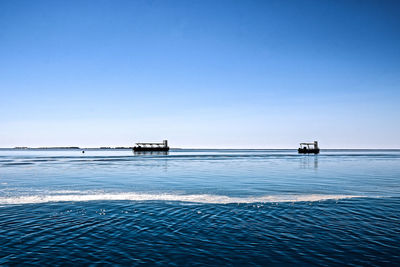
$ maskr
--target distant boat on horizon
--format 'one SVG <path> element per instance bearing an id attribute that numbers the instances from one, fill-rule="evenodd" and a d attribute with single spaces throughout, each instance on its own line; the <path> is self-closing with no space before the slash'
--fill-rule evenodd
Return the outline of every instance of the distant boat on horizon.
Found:
<path id="1" fill-rule="evenodd" d="M 135 152 L 148 151 L 162 151 L 166 152 L 169 151 L 168 142 L 167 140 L 163 140 L 163 142 L 161 143 L 136 143 L 136 146 L 133 147 L 133 151 Z"/>
<path id="2" fill-rule="evenodd" d="M 320 150 L 318 146 L 318 141 L 314 141 L 313 143 L 300 143 L 300 148 L 298 148 L 298 153 L 301 154 L 313 154 L 311 153 L 317 154 L 321 151 Z"/>

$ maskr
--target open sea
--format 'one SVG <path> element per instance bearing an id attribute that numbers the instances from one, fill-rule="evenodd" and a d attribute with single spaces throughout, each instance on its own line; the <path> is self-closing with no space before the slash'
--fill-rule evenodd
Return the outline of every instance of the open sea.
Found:
<path id="1" fill-rule="evenodd" d="M 299 155 L 296 150 L 173 150 L 166 154 L 135 154 L 130 150 L 85 150 L 84 154 L 79 150 L 14 150 L 0 149 L 0 265 L 87 265 L 91 264 L 134 265 L 251 265 L 261 266 L 270 265 L 400 265 L 400 150 L 322 150 L 320 155 Z"/>

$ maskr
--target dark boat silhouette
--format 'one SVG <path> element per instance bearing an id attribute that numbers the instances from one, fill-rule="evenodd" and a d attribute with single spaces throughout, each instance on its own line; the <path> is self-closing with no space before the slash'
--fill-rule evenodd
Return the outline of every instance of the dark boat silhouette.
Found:
<path id="1" fill-rule="evenodd" d="M 153 152 L 162 151 L 166 152 L 169 151 L 168 142 L 167 140 L 163 140 L 163 142 L 161 143 L 136 143 L 136 146 L 133 147 L 133 151 L 136 152 L 148 151 Z"/>
<path id="2" fill-rule="evenodd" d="M 300 148 L 298 148 L 298 153 L 303 154 L 317 154 L 321 151 L 320 150 L 318 146 L 318 142 L 316 141 L 312 142 L 314 143 L 300 143 Z"/>

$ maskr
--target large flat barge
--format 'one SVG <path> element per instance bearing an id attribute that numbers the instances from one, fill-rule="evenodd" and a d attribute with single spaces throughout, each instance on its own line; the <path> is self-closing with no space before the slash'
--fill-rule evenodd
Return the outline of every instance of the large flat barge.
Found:
<path id="1" fill-rule="evenodd" d="M 136 143 L 136 146 L 133 147 L 133 151 L 136 152 L 147 151 L 154 152 L 152 151 L 156 152 L 158 151 L 165 152 L 169 151 L 168 142 L 167 140 L 163 140 L 163 142 L 161 143 Z"/>

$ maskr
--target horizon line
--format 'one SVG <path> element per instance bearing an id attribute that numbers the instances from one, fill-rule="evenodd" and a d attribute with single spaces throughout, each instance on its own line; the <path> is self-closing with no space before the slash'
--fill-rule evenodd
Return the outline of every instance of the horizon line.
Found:
<path id="1" fill-rule="evenodd" d="M 114 147 L 103 146 L 99 147 L 89 147 L 69 146 L 65 146 L 43 147 L 27 147 L 0 147 L 0 149 L 7 150 L 42 150 L 49 149 L 72 150 L 90 149 L 113 150 L 117 150 L 119 149 L 124 150 L 133 149 L 133 147 L 116 146 Z M 297 148 L 239 148 L 227 148 L 205 147 L 172 147 L 169 149 L 184 150 L 241 150 L 297 150 Z M 400 150 L 400 148 L 342 148 L 336 148 L 328 147 L 326 148 L 319 148 L 322 150 Z"/>

